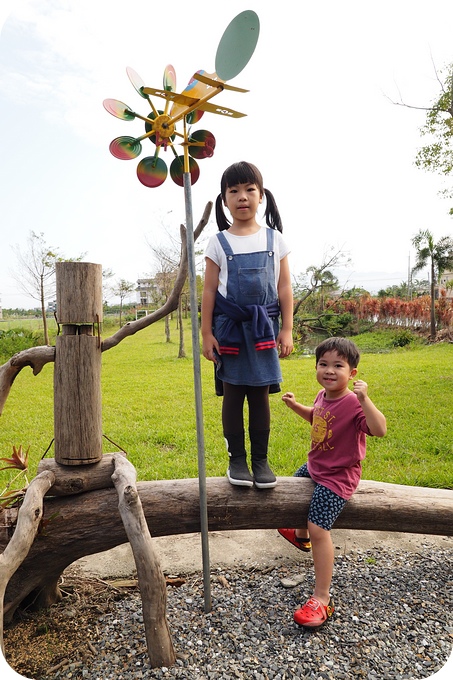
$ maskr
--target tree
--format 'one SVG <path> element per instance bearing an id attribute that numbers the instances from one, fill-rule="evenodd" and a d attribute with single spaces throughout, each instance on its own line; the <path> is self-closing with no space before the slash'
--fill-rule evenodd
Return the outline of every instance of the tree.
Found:
<path id="1" fill-rule="evenodd" d="M 427 111 L 425 124 L 420 130 L 422 136 L 429 136 L 432 140 L 417 152 L 415 164 L 419 168 L 444 175 L 450 175 L 453 170 L 453 149 L 451 145 L 453 138 L 453 64 L 446 68 L 446 76 L 442 79 L 436 71 L 436 76 L 441 88 L 441 94 Z M 451 189 L 447 194 L 453 196 Z M 453 214 L 453 209 L 449 212 Z"/>
<path id="2" fill-rule="evenodd" d="M 420 129 L 421 136 L 429 138 L 428 143 L 421 147 L 416 154 L 415 164 L 418 168 L 443 175 L 450 175 L 453 171 L 453 150 L 452 146 L 453 136 L 453 65 L 452 63 L 439 72 L 434 65 L 435 75 L 440 87 L 440 94 L 431 106 L 417 106 L 409 105 L 401 100 L 392 103 L 410 108 L 427 111 L 424 125 Z M 441 192 L 445 197 L 453 198 L 453 189 L 449 188 Z M 453 207 L 449 213 L 453 216 Z"/>
<path id="3" fill-rule="evenodd" d="M 324 254 L 321 265 L 307 267 L 305 274 L 294 281 L 293 288 L 295 301 L 294 314 L 297 314 L 300 307 L 311 295 L 318 291 L 322 293 L 331 292 L 338 289 L 338 280 L 330 270 L 336 268 L 343 266 L 348 266 L 350 262 L 350 258 L 345 255 L 342 251 L 331 248 L 329 253 Z"/>
<path id="4" fill-rule="evenodd" d="M 103 288 L 103 294 L 104 306 L 107 306 L 110 293 L 112 292 L 110 286 L 109 281 L 114 275 L 114 271 L 110 268 L 103 268 L 102 272 Z"/>
<path id="5" fill-rule="evenodd" d="M 116 296 L 120 298 L 120 312 L 119 323 L 121 328 L 122 322 L 122 313 L 123 303 L 124 299 L 134 291 L 136 287 L 134 283 L 127 281 L 124 279 L 119 279 L 112 287 L 112 293 Z"/>
<path id="6" fill-rule="evenodd" d="M 23 252 L 17 244 L 14 248 L 20 269 L 20 271 L 12 274 L 19 286 L 27 296 L 39 301 L 43 320 L 44 340 L 45 344 L 49 346 L 49 339 L 45 305 L 46 301 L 55 297 L 55 266 L 57 262 L 66 261 L 79 261 L 84 257 L 84 253 L 76 258 L 64 258 L 57 250 L 46 244 L 43 233 L 30 232 L 27 242 L 27 250 Z"/>
<path id="7" fill-rule="evenodd" d="M 166 300 L 174 285 L 178 270 L 180 244 L 167 232 L 170 241 L 170 245 L 153 245 L 149 244 L 155 260 L 158 264 L 159 270 L 155 276 L 155 279 L 158 284 L 158 289 L 162 296 L 163 300 Z M 181 292 L 178 308 L 179 342 L 178 358 L 186 358 L 184 342 L 184 331 L 182 321 L 182 296 L 187 295 L 188 289 L 188 283 L 186 282 Z M 165 325 L 166 341 L 171 342 L 170 334 L 169 317 L 165 317 Z"/>
<path id="8" fill-rule="evenodd" d="M 416 263 L 412 270 L 412 274 L 416 273 L 428 266 L 430 267 L 430 281 L 431 289 L 430 294 L 431 300 L 430 323 L 430 336 L 434 341 L 436 334 L 435 303 L 435 286 L 443 272 L 449 269 L 453 268 L 453 238 L 449 236 L 443 237 L 435 244 L 433 234 L 428 230 L 421 230 L 412 238 L 412 244 L 416 250 Z"/>
<path id="9" fill-rule="evenodd" d="M 377 294 L 378 298 L 394 297 L 406 299 L 410 298 L 410 289 L 407 281 L 402 281 L 399 285 L 395 285 L 389 286 L 384 289 L 380 289 Z"/>

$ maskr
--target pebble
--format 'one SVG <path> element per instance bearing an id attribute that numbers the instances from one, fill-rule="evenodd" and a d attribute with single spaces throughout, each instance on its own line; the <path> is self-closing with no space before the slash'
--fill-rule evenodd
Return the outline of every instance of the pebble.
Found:
<path id="1" fill-rule="evenodd" d="M 98 638 L 91 641 L 97 653 L 80 668 L 75 663 L 42 680 L 159 680 L 163 679 L 210 680 L 410 680 L 430 677 L 444 666 L 452 651 L 453 625 L 451 616 L 452 598 L 452 556 L 450 551 L 426 545 L 426 553 L 409 553 L 380 547 L 336 555 L 332 593 L 336 608 L 333 618 L 317 630 L 306 630 L 293 623 L 293 613 L 313 592 L 313 572 L 311 555 L 304 556 L 296 567 L 278 566 L 270 570 L 250 563 L 246 567 L 216 568 L 211 573 L 212 611 L 204 613 L 203 581 L 199 573 L 188 575 L 180 588 L 167 588 L 167 617 L 177 658 L 172 667 L 151 668 L 147 652 L 140 597 L 137 591 L 114 603 L 112 611 L 99 617 L 97 624 Z"/>

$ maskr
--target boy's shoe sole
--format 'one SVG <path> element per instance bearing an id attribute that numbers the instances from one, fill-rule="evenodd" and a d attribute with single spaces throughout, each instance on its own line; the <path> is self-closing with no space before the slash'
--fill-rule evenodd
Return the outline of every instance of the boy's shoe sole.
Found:
<path id="1" fill-rule="evenodd" d="M 295 529 L 278 529 L 278 533 L 288 541 L 295 547 L 300 550 L 306 552 L 310 552 L 311 548 L 311 543 L 309 538 L 305 539 L 300 538 L 296 536 Z"/>
<path id="2" fill-rule="evenodd" d="M 326 606 L 312 596 L 302 607 L 294 612 L 294 620 L 298 625 L 309 628 L 316 628 L 322 626 L 333 614 L 335 610 L 332 598 L 331 597 L 327 606 Z"/>

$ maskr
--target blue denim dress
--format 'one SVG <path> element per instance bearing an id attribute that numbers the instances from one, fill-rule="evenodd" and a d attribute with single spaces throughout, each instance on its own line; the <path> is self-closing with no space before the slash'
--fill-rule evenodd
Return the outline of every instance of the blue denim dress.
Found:
<path id="1" fill-rule="evenodd" d="M 274 234 L 273 229 L 267 229 L 267 250 L 253 253 L 234 254 L 224 234 L 220 231 L 217 236 L 226 255 L 228 269 L 227 292 L 227 299 L 240 306 L 255 305 L 266 305 L 276 301 L 278 297 L 275 283 L 274 262 L 275 254 L 273 250 Z M 235 356 L 223 354 L 216 366 L 216 376 L 218 380 L 236 385 L 262 386 L 280 383 L 282 378 L 277 348 L 273 348 L 257 351 L 251 331 L 251 321 L 245 321 L 241 323 L 242 337 L 239 354 Z M 213 319 L 213 332 L 216 339 L 222 334 L 222 328 L 229 320 L 225 314 L 216 314 Z M 279 332 L 279 316 L 271 319 L 275 339 Z"/>

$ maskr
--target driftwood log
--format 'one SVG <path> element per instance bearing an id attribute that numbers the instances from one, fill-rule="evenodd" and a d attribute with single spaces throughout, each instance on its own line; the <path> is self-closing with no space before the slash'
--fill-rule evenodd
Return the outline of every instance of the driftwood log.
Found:
<path id="1" fill-rule="evenodd" d="M 111 480 L 112 468 L 108 461 L 98 465 L 97 472 L 92 475 L 92 465 L 70 471 L 78 480 L 72 484 L 67 477 L 65 484 L 56 483 L 49 493 L 55 493 L 63 488 L 80 488 L 83 492 L 78 495 L 46 497 L 44 501 L 44 519 L 51 518 L 42 534 L 38 535 L 25 560 L 10 580 L 5 595 L 4 611 L 5 621 L 9 621 L 22 601 L 38 594 L 44 601 L 48 601 L 47 591 L 54 594 L 60 576 L 66 567 L 82 557 L 110 549 L 129 540 L 117 509 L 118 497 Z M 444 535 L 453 535 L 453 491 L 447 490 L 405 486 L 362 480 L 357 491 L 336 522 L 335 528 Z M 281 526 L 297 526 L 307 511 L 313 487 L 310 479 L 280 477 L 276 488 L 268 490 L 245 489 L 232 486 L 226 478 L 206 479 L 209 531 L 277 528 Z M 136 483 L 148 529 L 154 537 L 200 532 L 199 479 L 183 479 Z M 17 518 L 17 509 L 8 509 L 1 512 L 0 552 L 11 539 Z M 49 472 L 55 463 L 50 459 L 41 462 Z M 109 477 L 105 485 L 113 488 L 100 488 L 102 473 Z M 89 490 L 93 477 L 95 489 Z"/>

